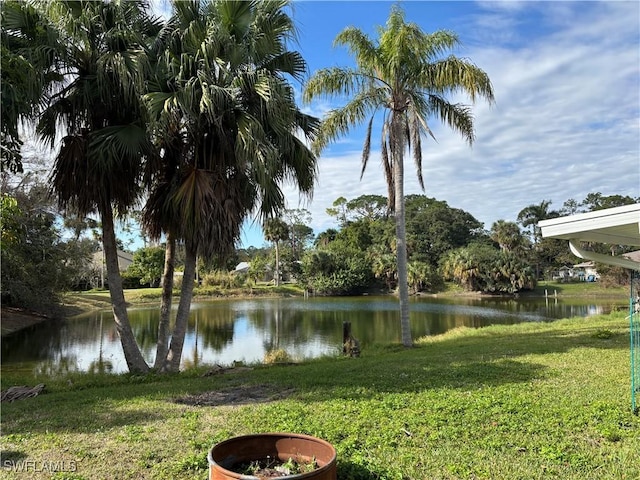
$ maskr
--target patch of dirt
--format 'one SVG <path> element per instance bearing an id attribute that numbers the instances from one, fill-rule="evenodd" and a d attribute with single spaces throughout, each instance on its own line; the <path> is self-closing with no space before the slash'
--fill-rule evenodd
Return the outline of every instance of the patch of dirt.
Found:
<path id="1" fill-rule="evenodd" d="M 216 406 L 229 405 L 236 406 L 253 404 L 258 403 L 265 403 L 286 398 L 292 395 L 296 390 L 292 388 L 285 389 L 273 385 L 265 384 L 259 384 L 257 385 L 240 385 L 236 387 L 214 391 L 210 391 L 173 399 L 175 403 L 197 406 Z"/>

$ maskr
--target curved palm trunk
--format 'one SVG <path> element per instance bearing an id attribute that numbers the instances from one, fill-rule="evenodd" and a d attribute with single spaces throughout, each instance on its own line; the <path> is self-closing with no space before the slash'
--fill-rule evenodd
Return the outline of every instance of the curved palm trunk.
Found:
<path id="1" fill-rule="evenodd" d="M 135 338 L 129 321 L 119 268 L 115 233 L 113 219 L 113 213 L 110 207 L 101 209 L 101 213 L 103 229 L 103 247 L 105 258 L 110 296 L 117 330 L 129 371 L 137 373 L 145 373 L 149 371 L 149 367 L 143 357 Z"/>
<path id="2" fill-rule="evenodd" d="M 173 282 L 175 261 L 175 253 L 176 243 L 174 235 L 168 232 L 165 253 L 165 262 L 162 281 L 162 293 L 158 331 L 158 336 L 154 369 L 158 370 L 162 369 L 168 353 L 168 340 L 172 299 Z"/>
<path id="3" fill-rule="evenodd" d="M 165 363 L 164 370 L 176 372 L 179 371 L 187 325 L 190 312 L 191 301 L 193 296 L 194 280 L 196 265 L 196 253 L 187 247 L 186 254 L 184 272 L 180 298 L 173 332 L 170 346 Z"/>
<path id="4" fill-rule="evenodd" d="M 410 327 L 409 312 L 406 233 L 404 189 L 403 180 L 404 170 L 403 165 L 404 147 L 401 117 L 400 113 L 394 112 L 391 127 L 391 152 L 393 161 L 395 208 L 395 215 L 397 259 L 398 283 L 401 327 L 402 345 L 409 348 L 413 345 Z"/>

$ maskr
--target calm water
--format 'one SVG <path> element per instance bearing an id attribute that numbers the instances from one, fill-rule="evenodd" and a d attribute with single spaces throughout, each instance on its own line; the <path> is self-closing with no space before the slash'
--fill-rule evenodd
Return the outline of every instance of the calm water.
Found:
<path id="1" fill-rule="evenodd" d="M 397 300 L 392 297 L 365 297 L 340 298 L 221 300 L 193 304 L 183 355 L 183 367 L 204 364 L 228 365 L 235 361 L 260 362 L 271 348 L 285 349 L 294 360 L 341 353 L 342 322 L 351 321 L 353 335 L 359 339 L 363 348 L 370 344 L 397 343 L 401 342 Z M 37 325 L 2 339 L 2 371 L 31 370 L 51 374 L 78 371 L 127 371 L 111 312 L 101 312 L 57 322 Z M 551 321 L 560 318 L 607 313 L 617 304 L 600 304 L 570 303 L 552 298 L 518 300 L 465 298 L 456 299 L 416 298 L 411 300 L 410 313 L 412 335 L 414 339 L 427 335 L 437 335 L 459 326 L 478 328 L 492 324 Z M 136 336 L 146 358 L 151 363 L 154 358 L 159 308 L 130 308 L 130 319 Z"/>

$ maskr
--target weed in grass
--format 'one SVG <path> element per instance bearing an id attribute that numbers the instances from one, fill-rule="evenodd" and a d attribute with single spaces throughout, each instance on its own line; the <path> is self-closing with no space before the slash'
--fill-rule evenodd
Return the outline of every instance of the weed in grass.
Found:
<path id="1" fill-rule="evenodd" d="M 592 336 L 593 338 L 604 339 L 608 339 L 613 338 L 614 334 L 611 330 L 605 329 L 598 329 Z"/>
<path id="2" fill-rule="evenodd" d="M 90 480 L 86 477 L 78 474 L 65 472 L 58 472 L 51 476 L 51 480 Z"/>
<path id="3" fill-rule="evenodd" d="M 144 469 L 148 469 L 160 463 L 164 460 L 163 456 L 158 453 L 158 452 L 150 450 L 140 452 L 140 457 L 137 463 L 140 467 Z"/>
<path id="4" fill-rule="evenodd" d="M 126 443 L 140 443 L 146 440 L 145 432 L 143 427 L 139 425 L 125 425 L 118 437 L 119 440 Z"/>
<path id="5" fill-rule="evenodd" d="M 183 425 L 185 429 L 191 432 L 197 431 L 199 428 L 199 421 L 201 416 L 201 412 L 194 410 L 184 410 L 181 416 Z"/>
<path id="6" fill-rule="evenodd" d="M 177 467 L 179 471 L 184 472 L 195 472 L 204 471 L 208 469 L 208 461 L 206 456 L 201 453 L 194 453 L 189 454 L 181 459 L 177 463 Z"/>

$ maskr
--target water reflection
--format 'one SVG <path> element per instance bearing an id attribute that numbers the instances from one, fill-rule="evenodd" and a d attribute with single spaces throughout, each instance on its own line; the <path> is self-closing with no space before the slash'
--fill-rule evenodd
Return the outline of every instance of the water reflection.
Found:
<path id="1" fill-rule="evenodd" d="M 341 351 L 342 322 L 351 321 L 353 332 L 363 347 L 377 343 L 400 343 L 397 301 L 394 297 L 364 297 L 353 298 L 312 298 L 229 300 L 194 303 L 184 345 L 183 368 L 207 364 L 229 364 L 235 361 L 255 362 L 263 359 L 266 352 L 272 349 L 284 349 L 292 358 L 308 358 L 328 354 L 337 354 Z M 104 312 L 35 326 L 2 339 L 2 371 L 26 370 L 53 375 L 76 371 L 107 372 L 126 372 L 126 366 L 111 312 Z M 609 312 L 614 305 L 571 303 L 554 298 L 546 299 L 461 298 L 457 299 L 413 298 L 410 307 L 410 318 L 413 337 L 440 334 L 457 327 L 464 326 L 477 328 L 492 324 L 512 324 L 527 321 L 548 321 L 559 318 L 580 317 Z M 132 308 L 130 312 L 130 320 L 145 359 L 151 364 L 154 360 L 159 309 L 155 308 Z"/>

